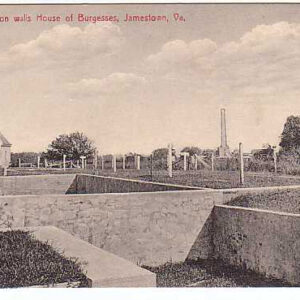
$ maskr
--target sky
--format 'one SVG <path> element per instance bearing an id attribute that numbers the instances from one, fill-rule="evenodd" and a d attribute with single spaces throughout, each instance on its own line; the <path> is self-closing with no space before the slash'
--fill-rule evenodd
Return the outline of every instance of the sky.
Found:
<path id="1" fill-rule="evenodd" d="M 43 151 L 53 139 L 60 134 L 78 131 L 83 132 L 95 142 L 100 154 L 136 152 L 146 154 L 157 148 L 164 147 L 171 143 L 178 149 L 187 146 L 197 146 L 201 148 L 217 148 L 220 144 L 220 108 L 226 108 L 228 145 L 234 150 L 241 141 L 246 151 L 260 147 L 264 144 L 278 145 L 285 120 L 290 115 L 300 115 L 300 105 L 300 4 L 178 4 L 172 5 L 6 5 L 0 6 L 0 17 L 9 16 L 11 22 L 0 22 L 0 130 L 13 145 L 11 151 Z M 72 14 L 76 17 L 79 12 L 85 15 L 116 15 L 120 22 L 77 22 L 76 18 L 71 22 L 64 21 L 65 17 Z M 167 15 L 169 22 L 124 22 L 125 15 Z M 40 14 L 51 16 L 61 16 L 62 22 L 36 22 L 36 16 Z M 32 22 L 16 23 L 12 21 L 14 15 L 31 15 Z M 174 12 L 183 15 L 185 22 L 174 21 Z"/>

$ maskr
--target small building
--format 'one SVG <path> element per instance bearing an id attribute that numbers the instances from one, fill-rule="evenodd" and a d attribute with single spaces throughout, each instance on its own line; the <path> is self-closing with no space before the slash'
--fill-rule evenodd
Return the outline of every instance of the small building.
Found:
<path id="1" fill-rule="evenodd" d="M 2 133 L 0 131 L 0 168 L 8 168 L 10 164 L 11 160 L 11 145 L 8 140 L 4 137 Z"/>

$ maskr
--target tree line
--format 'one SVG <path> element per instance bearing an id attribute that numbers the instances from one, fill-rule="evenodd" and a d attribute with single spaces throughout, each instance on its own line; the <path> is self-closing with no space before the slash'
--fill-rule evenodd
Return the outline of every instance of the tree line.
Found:
<path id="1" fill-rule="evenodd" d="M 79 160 L 81 156 L 85 156 L 88 159 L 93 158 L 96 154 L 97 150 L 93 141 L 80 131 L 68 134 L 61 134 L 52 141 L 44 152 L 36 153 L 38 152 L 30 152 L 12 153 L 12 166 L 18 166 L 18 160 L 21 159 L 22 163 L 32 163 L 37 161 L 38 156 L 42 159 L 47 158 L 49 161 L 62 160 L 63 155 L 66 155 L 66 158 L 74 161 Z M 279 156 L 286 157 L 291 157 L 299 161 L 300 159 L 300 116 L 294 116 L 292 115 L 287 118 L 282 132 L 280 136 L 280 143 Z M 187 152 L 190 156 L 197 155 L 205 155 L 210 150 L 201 149 L 195 146 L 188 147 L 184 147 L 180 152 Z M 166 148 L 160 148 L 152 151 L 152 158 L 156 161 L 162 161 L 167 157 L 168 149 Z M 270 144 L 269 147 L 271 149 Z"/>

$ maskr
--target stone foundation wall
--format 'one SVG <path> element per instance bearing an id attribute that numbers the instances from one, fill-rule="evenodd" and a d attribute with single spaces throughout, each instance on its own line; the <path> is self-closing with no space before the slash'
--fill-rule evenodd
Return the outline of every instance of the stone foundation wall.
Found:
<path id="1" fill-rule="evenodd" d="M 294 214 L 274 212 L 250 208 L 246 208 L 225 206 L 216 206 L 213 211 L 213 234 L 212 238 L 213 248 L 211 255 L 222 260 L 227 263 L 244 268 L 253 270 L 269 277 L 273 277 L 287 281 L 294 284 L 300 284 L 300 215 Z"/>
<path id="2" fill-rule="evenodd" d="M 54 194 L 65 194 L 70 187 L 74 180 L 76 176 L 74 173 L 69 175 L 42 175 L 20 176 L 10 176 L 0 177 L 0 195 L 31 195 Z"/>
<path id="3" fill-rule="evenodd" d="M 201 190 L 201 188 L 178 185 L 150 182 L 145 181 L 94 175 L 84 174 L 50 174 L 46 175 L 9 176 L 4 176 L 0 177 L 0 195 L 37 195 L 60 194 L 81 194 L 104 193 L 117 193 L 140 192 L 170 191 L 179 190 Z M 1 167 L 0 169 L 0 176 L 1 174 Z"/>
<path id="4" fill-rule="evenodd" d="M 215 204 L 223 204 L 222 192 L 214 191 L 170 191 L 168 192 L 109 194 L 75 195 L 46 195 L 4 196 L 0 197 L 0 227 L 24 227 L 53 225 L 97 246 L 115 254 L 130 260 L 135 263 L 153 266 L 162 264 L 171 261 L 175 262 L 185 260 L 196 241 Z M 206 247 L 210 244 L 203 242 L 200 252 L 205 255 L 209 252 Z"/>
<path id="5" fill-rule="evenodd" d="M 76 182 L 73 186 L 68 193 L 86 194 L 99 193 L 118 193 L 141 192 L 151 192 L 164 191 L 187 190 L 201 190 L 201 188 L 184 186 L 180 185 L 160 183 L 129 179 L 104 176 L 100 176 L 84 174 L 82 175 L 76 175 Z"/>

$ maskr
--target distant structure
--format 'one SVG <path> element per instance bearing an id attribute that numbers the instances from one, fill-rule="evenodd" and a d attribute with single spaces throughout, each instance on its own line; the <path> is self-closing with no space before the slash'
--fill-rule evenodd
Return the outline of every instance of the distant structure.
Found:
<path id="1" fill-rule="evenodd" d="M 275 149 L 270 145 L 264 145 L 262 148 L 258 149 L 253 149 L 251 152 L 251 156 L 256 159 L 265 161 L 269 160 L 273 160 L 274 156 L 274 151 Z"/>
<path id="2" fill-rule="evenodd" d="M 225 110 L 223 107 L 221 110 L 221 145 L 218 149 L 218 155 L 221 159 L 222 158 L 230 157 L 231 155 L 229 147 L 227 143 L 227 138 L 226 125 L 226 121 Z"/>
<path id="3" fill-rule="evenodd" d="M 8 140 L 4 137 L 2 133 L 0 131 L 0 168 L 8 168 L 10 164 L 11 160 L 11 145 Z"/>

